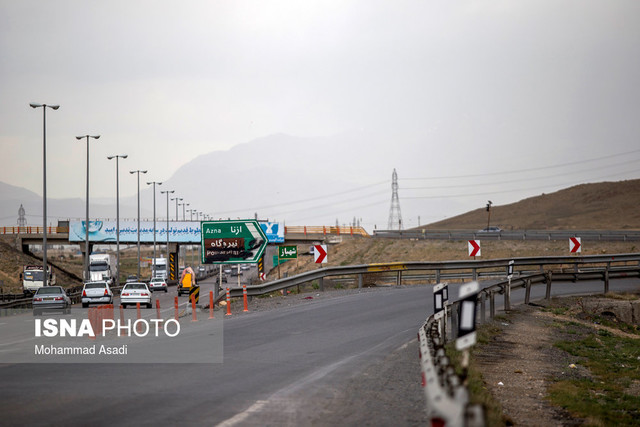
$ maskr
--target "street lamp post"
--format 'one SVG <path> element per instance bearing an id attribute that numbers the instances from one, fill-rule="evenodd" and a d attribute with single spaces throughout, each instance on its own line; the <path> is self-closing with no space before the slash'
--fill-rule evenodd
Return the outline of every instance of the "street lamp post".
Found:
<path id="1" fill-rule="evenodd" d="M 170 190 L 165 191 L 161 191 L 161 194 L 166 194 L 167 201 L 166 206 L 167 206 L 166 215 L 167 215 L 166 219 L 167 223 L 166 230 L 167 239 L 166 256 L 167 261 L 166 262 L 167 270 L 166 274 L 167 276 L 167 280 L 169 280 L 169 226 L 170 228 L 169 221 L 169 194 L 171 194 L 175 192 L 175 190 Z"/>
<path id="2" fill-rule="evenodd" d="M 89 246 L 89 138 L 98 139 L 100 138 L 100 135 L 86 135 L 82 136 L 76 136 L 76 139 L 79 140 L 86 138 L 86 208 L 85 231 L 85 248 L 84 271 L 85 280 L 90 280 L 91 278 L 89 270 L 89 257 L 90 253 Z"/>
<path id="3" fill-rule="evenodd" d="M 155 267 L 156 253 L 156 189 L 156 185 L 162 185 L 162 182 L 153 181 L 151 182 L 147 182 L 147 185 L 153 185 L 153 229 L 154 227 L 153 235 L 154 243 L 153 249 L 152 272 L 152 278 Z"/>
<path id="4" fill-rule="evenodd" d="M 135 170 L 130 172 L 130 174 L 137 174 L 137 187 L 138 191 L 137 198 L 137 274 L 138 280 L 141 280 L 140 269 L 140 260 L 141 256 L 140 249 L 140 173 L 146 174 L 148 170 Z"/>
<path id="5" fill-rule="evenodd" d="M 178 215 L 178 207 L 179 201 L 181 201 L 184 199 L 182 198 L 176 198 L 178 197 L 170 199 L 173 201 L 174 199 L 176 202 L 176 221 L 178 221 L 179 220 Z"/>
<path id="6" fill-rule="evenodd" d="M 181 205 L 183 208 L 183 221 L 185 221 L 185 206 L 189 206 L 191 204 L 187 203 L 182 203 Z"/>
<path id="7" fill-rule="evenodd" d="M 43 107 L 43 275 L 44 279 L 43 280 L 44 286 L 48 286 L 49 282 L 48 268 L 47 261 L 47 195 L 46 191 L 47 187 L 46 182 L 46 107 L 53 109 L 51 110 L 56 110 L 61 106 L 57 105 L 53 105 L 30 103 L 30 107 L 35 108 Z"/>
<path id="8" fill-rule="evenodd" d="M 116 251 L 116 281 L 115 286 L 119 286 L 120 282 L 120 260 L 119 237 L 119 229 L 120 231 L 119 222 L 119 159 L 121 158 L 125 159 L 129 156 L 125 154 L 123 155 L 115 155 L 106 157 L 110 160 L 115 158 L 116 160 L 116 219 L 116 244 L 117 242 Z"/>

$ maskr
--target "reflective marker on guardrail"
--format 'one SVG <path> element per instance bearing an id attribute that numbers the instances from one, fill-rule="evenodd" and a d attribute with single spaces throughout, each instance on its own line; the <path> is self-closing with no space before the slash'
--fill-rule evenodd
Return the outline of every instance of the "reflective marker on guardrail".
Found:
<path id="1" fill-rule="evenodd" d="M 479 286 L 478 282 L 470 282 L 460 287 L 458 317 L 458 337 L 456 340 L 456 349 L 460 351 L 468 348 L 476 343 L 476 303 L 478 294 Z"/>
<path id="2" fill-rule="evenodd" d="M 440 283 L 435 285 L 433 289 L 434 294 L 434 313 L 438 319 L 440 317 L 444 314 L 445 305 L 448 300 L 448 283 Z"/>

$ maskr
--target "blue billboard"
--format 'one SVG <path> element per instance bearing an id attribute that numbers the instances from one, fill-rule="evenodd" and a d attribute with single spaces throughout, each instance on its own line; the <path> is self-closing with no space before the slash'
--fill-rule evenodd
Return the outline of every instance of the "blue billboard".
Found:
<path id="1" fill-rule="evenodd" d="M 200 244 L 201 240 L 200 226 L 200 222 L 190 221 L 169 222 L 169 242 L 174 243 L 189 243 Z M 109 242 L 116 242 L 116 221 L 89 221 L 89 241 L 94 243 Z M 119 237 L 119 241 L 125 243 L 137 243 L 138 237 L 137 221 L 120 221 Z M 85 241 L 85 221 L 70 221 L 69 228 L 69 242 L 81 242 Z M 140 242 L 152 243 L 154 239 L 153 221 L 140 221 Z M 167 241 L 167 222 L 156 222 L 156 242 L 162 243 Z"/>
<path id="2" fill-rule="evenodd" d="M 285 227 L 278 223 L 274 222 L 260 222 L 260 225 L 267 238 L 268 243 L 285 243 Z"/>

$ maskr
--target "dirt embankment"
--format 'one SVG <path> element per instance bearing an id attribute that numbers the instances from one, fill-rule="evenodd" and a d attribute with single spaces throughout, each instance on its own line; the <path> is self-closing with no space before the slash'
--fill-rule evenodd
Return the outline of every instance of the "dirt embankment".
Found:
<path id="1" fill-rule="evenodd" d="M 624 417 L 633 419 L 634 415 L 622 408 L 608 409 L 604 402 L 611 398 L 608 393 L 623 401 L 637 399 L 640 395 L 640 382 L 623 373 L 619 378 L 605 379 L 598 375 L 596 355 L 589 357 L 570 354 L 557 343 L 578 343 L 586 337 L 592 337 L 587 345 L 595 349 L 619 344 L 603 343 L 604 337 L 613 337 L 632 341 L 636 353 L 625 359 L 623 365 L 607 359 L 611 370 L 628 369 L 635 371 L 640 368 L 640 295 L 626 296 L 615 299 L 600 296 L 556 298 L 531 305 L 516 306 L 510 313 L 499 317 L 482 328 L 491 335 L 488 342 L 481 343 L 472 350 L 472 367 L 482 375 L 482 386 L 495 400 L 493 424 L 520 425 L 608 425 L 608 416 L 619 417 L 621 425 Z M 584 400 L 586 407 L 599 407 L 591 413 L 587 410 L 572 409 L 572 405 L 557 405 L 550 396 L 559 388 L 568 400 Z M 583 395 L 570 395 L 561 388 L 561 384 L 586 384 Z"/>
<path id="2" fill-rule="evenodd" d="M 21 292 L 21 286 L 20 275 L 25 265 L 41 265 L 43 261 L 39 258 L 25 254 L 16 249 L 16 236 L 2 236 L 0 239 L 0 285 L 3 293 L 17 293 Z M 65 273 L 54 267 L 54 272 L 56 276 L 56 284 L 66 287 L 72 287 L 82 285 L 76 278 Z M 50 259 L 51 262 L 55 263 L 59 260 Z"/>

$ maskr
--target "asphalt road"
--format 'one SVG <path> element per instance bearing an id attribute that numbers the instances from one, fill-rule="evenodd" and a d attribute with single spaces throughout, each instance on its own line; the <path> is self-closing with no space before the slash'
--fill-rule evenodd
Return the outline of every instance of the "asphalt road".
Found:
<path id="1" fill-rule="evenodd" d="M 225 426 L 268 425 L 413 425 L 423 423 L 419 417 L 421 400 L 417 356 L 413 343 L 419 326 L 432 311 L 432 286 L 404 286 L 386 288 L 325 299 L 315 299 L 293 306 L 226 317 L 217 312 L 215 324 L 223 323 L 223 363 L 187 363 L 186 359 L 208 360 L 207 348 L 199 344 L 219 332 L 205 322 L 178 346 L 174 363 L 1 364 L 0 407 L 3 425 L 221 425 Z M 602 281 L 554 284 L 553 294 L 602 291 Z M 612 290 L 638 290 L 639 282 L 635 279 L 612 280 Z M 175 289 L 165 295 L 160 293 L 161 306 L 170 313 Z M 531 295 L 544 296 L 544 286 L 535 286 Z M 513 291 L 513 303 L 523 299 L 523 292 Z M 213 284 L 204 282 L 202 286 L 204 295 Z M 455 298 L 457 286 L 452 286 L 451 295 Z M 155 309 L 142 311 L 150 316 Z"/>
<path id="2" fill-rule="evenodd" d="M 224 362 L 195 364 L 181 362 L 158 364 L 7 364 L 0 366 L 3 387 L 0 392 L 0 406 L 3 424 L 126 425 L 154 424 L 223 425 L 280 425 L 289 423 L 303 395 L 335 381 L 356 375 L 372 364 L 381 361 L 396 349 L 411 340 L 431 309 L 431 288 L 426 285 L 398 288 L 390 288 L 324 300 L 311 300 L 307 303 L 283 309 L 252 313 L 224 319 Z M 276 400 L 282 409 L 269 415 L 272 419 L 252 418 L 271 407 Z M 158 295 L 168 305 L 175 293 Z M 191 346 L 187 343 L 182 351 L 189 352 Z M 202 330 L 202 339 L 206 339 L 206 330 Z"/>

